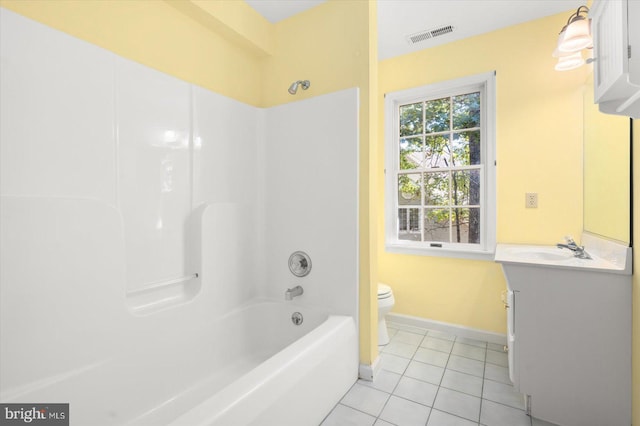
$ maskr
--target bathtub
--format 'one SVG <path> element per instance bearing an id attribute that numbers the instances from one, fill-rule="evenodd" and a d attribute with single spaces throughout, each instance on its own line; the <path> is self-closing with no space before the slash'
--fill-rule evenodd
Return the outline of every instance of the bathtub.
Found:
<path id="1" fill-rule="evenodd" d="M 274 425 L 317 426 L 357 379 L 358 357 L 358 341 L 354 319 L 349 316 L 328 315 L 322 311 L 288 302 L 260 301 L 241 308 L 228 315 L 217 324 L 227 348 L 225 361 L 219 364 L 214 374 L 129 423 L 133 425 L 152 425 L 169 424 L 173 426 L 223 425 Z M 293 324 L 292 315 L 295 311 L 303 315 L 303 323 L 298 325 Z"/>
<path id="2" fill-rule="evenodd" d="M 0 401 L 7 403 L 70 403 L 70 425 L 192 426 L 205 425 L 274 425 L 317 426 L 357 379 L 358 361 L 356 324 L 351 316 L 329 315 L 323 311 L 291 302 L 264 300 L 255 300 L 220 318 L 198 323 L 197 319 L 206 318 L 200 307 L 186 304 L 149 316 L 126 320 L 127 328 L 119 328 L 116 323 L 109 336 L 119 335 L 119 342 L 110 346 L 113 352 L 99 359 L 91 358 L 84 364 L 75 364 L 45 378 L 5 389 L 0 394 Z M 294 325 L 291 319 L 293 312 L 301 312 L 303 319 L 302 325 Z M 44 358 L 50 363 L 54 359 L 44 354 Z M 80 344 L 74 352 L 83 351 Z M 62 359 L 54 362 L 62 367 Z"/>

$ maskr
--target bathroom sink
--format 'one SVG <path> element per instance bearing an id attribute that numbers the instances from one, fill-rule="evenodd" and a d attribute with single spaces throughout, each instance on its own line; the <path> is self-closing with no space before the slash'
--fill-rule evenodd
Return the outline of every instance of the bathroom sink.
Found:
<path id="1" fill-rule="evenodd" d="M 575 257 L 573 252 L 567 249 L 559 248 L 554 245 L 533 245 L 497 244 L 494 261 L 503 264 L 515 264 L 577 270 L 604 272 L 627 275 L 631 275 L 631 249 L 623 245 L 606 241 L 604 242 L 597 238 L 589 236 L 585 232 L 582 239 L 587 251 L 593 259 L 584 259 Z"/>
<path id="2" fill-rule="evenodd" d="M 573 258 L 573 253 L 569 250 L 548 246 L 516 246 L 509 249 L 510 253 L 514 258 L 523 260 L 524 261 L 557 261 L 559 262 L 568 260 Z"/>

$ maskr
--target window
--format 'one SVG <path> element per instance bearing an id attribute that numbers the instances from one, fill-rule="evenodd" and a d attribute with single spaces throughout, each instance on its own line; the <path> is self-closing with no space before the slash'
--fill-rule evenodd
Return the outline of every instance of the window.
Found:
<path id="1" fill-rule="evenodd" d="M 495 74 L 493 72 L 388 94 L 385 97 L 385 229 L 387 251 L 478 258 L 488 258 L 493 253 L 495 243 Z"/>

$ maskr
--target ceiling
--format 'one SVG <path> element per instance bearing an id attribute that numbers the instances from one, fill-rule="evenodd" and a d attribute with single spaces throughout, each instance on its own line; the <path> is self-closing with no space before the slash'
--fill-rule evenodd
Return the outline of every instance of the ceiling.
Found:
<path id="1" fill-rule="evenodd" d="M 244 0 L 270 22 L 274 23 L 314 7 L 326 1 L 327 0 Z"/>
<path id="2" fill-rule="evenodd" d="M 378 55 L 381 60 L 465 38 L 566 11 L 568 16 L 587 0 L 377 0 L 378 16 Z M 245 0 L 249 4 L 269 21 L 274 23 L 321 4 L 326 0 Z M 452 25 L 452 32 L 411 44 L 407 40 L 407 36 L 429 30 L 441 28 Z"/>

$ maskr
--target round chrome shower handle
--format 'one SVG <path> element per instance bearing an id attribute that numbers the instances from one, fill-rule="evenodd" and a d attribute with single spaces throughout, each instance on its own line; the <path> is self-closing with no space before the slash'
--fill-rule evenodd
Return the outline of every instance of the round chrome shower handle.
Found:
<path id="1" fill-rule="evenodd" d="M 312 266 L 310 257 L 305 253 L 301 251 L 295 251 L 290 257 L 288 262 L 289 268 L 292 274 L 298 277 L 303 277 L 309 274 Z"/>

